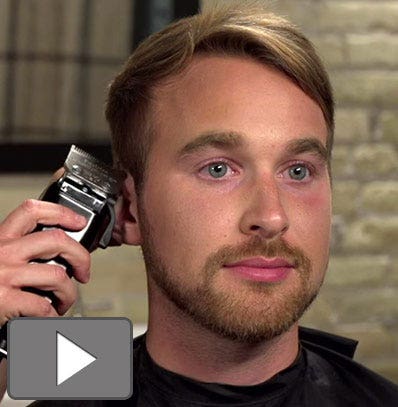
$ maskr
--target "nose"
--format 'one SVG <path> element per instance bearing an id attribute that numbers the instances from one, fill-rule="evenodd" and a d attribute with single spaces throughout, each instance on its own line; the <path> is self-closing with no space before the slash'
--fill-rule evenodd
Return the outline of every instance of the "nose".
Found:
<path id="1" fill-rule="evenodd" d="M 255 235 L 267 239 L 274 239 L 283 235 L 289 229 L 289 221 L 285 209 L 281 200 L 281 194 L 275 180 L 274 181 L 258 183 L 252 187 L 246 198 L 247 205 L 241 217 L 240 224 L 240 228 L 241 232 L 247 235 Z"/>

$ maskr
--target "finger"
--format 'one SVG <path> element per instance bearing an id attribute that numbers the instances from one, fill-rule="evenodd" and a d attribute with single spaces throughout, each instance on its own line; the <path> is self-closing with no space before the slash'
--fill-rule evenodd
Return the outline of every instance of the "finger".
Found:
<path id="1" fill-rule="evenodd" d="M 51 225 L 59 225 L 67 229 L 77 230 L 81 229 L 85 226 L 87 221 L 83 216 L 79 215 L 69 208 L 55 203 L 31 199 L 28 199 L 7 216 L 0 225 L 0 238 L 17 238 L 31 232 L 36 228 L 38 224 Z"/>
<path id="2" fill-rule="evenodd" d="M 23 267 L 15 268 L 10 273 L 9 286 L 20 289 L 25 287 L 34 288 L 50 292 L 57 297 L 56 304 L 53 304 L 56 308 L 59 314 L 63 315 L 73 304 L 77 298 L 77 289 L 76 284 L 68 275 L 64 267 L 53 264 L 36 264 L 32 263 Z"/>
<path id="3" fill-rule="evenodd" d="M 85 283 L 89 281 L 90 271 L 90 264 L 91 260 L 89 252 L 79 243 L 66 234 L 62 229 L 52 229 L 26 235 L 19 239 L 12 242 L 7 242 L 2 248 L 3 253 L 7 252 L 7 258 L 12 260 L 15 263 L 10 266 L 17 265 L 23 265 L 35 259 L 40 259 L 47 260 L 60 256 L 72 267 L 73 275 L 79 282 Z M 2 259 L 3 264 L 7 264 L 7 259 Z M 19 258 L 19 263 L 14 260 Z"/>
<path id="4" fill-rule="evenodd" d="M 13 307 L 2 307 L 0 319 L 0 324 L 1 326 L 12 318 L 24 316 L 27 317 L 57 317 L 59 315 L 48 300 L 38 295 L 14 289 L 6 289 L 2 288 L 0 291 L 1 304 L 6 304 Z"/>

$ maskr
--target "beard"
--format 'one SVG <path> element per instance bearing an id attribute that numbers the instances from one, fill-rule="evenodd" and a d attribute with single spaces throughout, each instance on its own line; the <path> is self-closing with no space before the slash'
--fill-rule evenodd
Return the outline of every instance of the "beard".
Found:
<path id="1" fill-rule="evenodd" d="M 301 249 L 291 246 L 281 239 L 267 241 L 257 235 L 240 246 L 224 246 L 208 256 L 207 260 L 201 271 L 186 279 L 186 283 L 179 277 L 175 271 L 167 266 L 161 257 L 152 238 L 151 227 L 145 214 L 141 209 L 140 222 L 143 241 L 142 250 L 147 272 L 156 285 L 172 303 L 201 326 L 222 337 L 242 343 L 254 344 L 273 339 L 289 330 L 300 318 L 316 297 L 323 282 L 311 282 L 312 270 L 311 262 Z M 237 262 L 245 258 L 258 256 L 284 258 L 295 267 L 288 273 L 294 273 L 293 280 L 289 285 L 284 281 L 276 283 L 267 283 L 249 280 L 240 280 L 238 289 L 228 289 L 220 283 L 219 276 L 223 265 Z M 200 279 L 194 287 L 191 282 L 196 278 Z"/>

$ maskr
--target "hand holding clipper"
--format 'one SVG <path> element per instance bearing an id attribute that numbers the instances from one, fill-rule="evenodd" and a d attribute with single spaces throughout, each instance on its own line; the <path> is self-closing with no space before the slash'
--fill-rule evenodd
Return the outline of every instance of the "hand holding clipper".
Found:
<path id="1" fill-rule="evenodd" d="M 66 235 L 83 246 L 90 253 L 98 247 L 105 248 L 109 245 L 115 221 L 115 215 L 114 206 L 121 189 L 124 176 L 122 172 L 109 168 L 90 155 L 75 146 L 72 146 L 64 164 L 64 171 L 60 178 L 51 183 L 41 196 L 41 200 L 59 204 L 72 210 L 86 219 L 84 228 L 76 231 L 74 227 L 68 227 L 68 220 L 51 223 L 47 218 L 45 222 L 38 222 L 31 235 L 20 236 L 20 247 L 33 235 L 38 241 L 41 232 L 62 229 Z M 34 258 L 29 261 L 29 273 L 34 273 L 33 267 L 39 268 L 41 264 L 52 265 L 61 265 L 66 269 L 69 276 L 74 275 L 80 282 L 79 267 L 75 257 L 81 256 L 77 243 L 68 242 L 68 250 L 54 249 L 59 254 L 48 260 Z M 22 290 L 28 295 L 39 294 L 46 297 L 56 304 L 59 298 L 50 291 L 37 288 L 40 284 L 33 287 L 26 286 L 26 280 L 17 293 L 22 300 Z M 0 227 L 0 240 L 2 232 L 6 235 L 11 235 L 10 230 L 18 228 L 17 224 L 21 222 L 22 215 L 18 215 L 19 208 L 6 219 Z M 6 325 L 0 329 L 0 357 L 7 354 Z M 10 274 L 8 280 L 15 279 L 15 274 Z M 31 316 L 21 313 L 17 316 Z M 21 279 L 25 273 L 20 273 Z M 67 210 L 68 216 L 72 212 Z M 42 257 L 48 258 L 48 254 Z"/>

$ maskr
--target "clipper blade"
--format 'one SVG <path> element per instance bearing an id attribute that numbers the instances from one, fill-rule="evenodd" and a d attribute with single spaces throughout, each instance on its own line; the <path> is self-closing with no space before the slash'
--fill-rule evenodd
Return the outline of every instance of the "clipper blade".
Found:
<path id="1" fill-rule="evenodd" d="M 114 169 L 103 163 L 88 153 L 74 145 L 72 145 L 64 164 L 65 169 L 91 186 L 96 189 L 101 190 L 108 195 L 116 196 L 120 192 L 125 175 L 122 171 Z"/>

